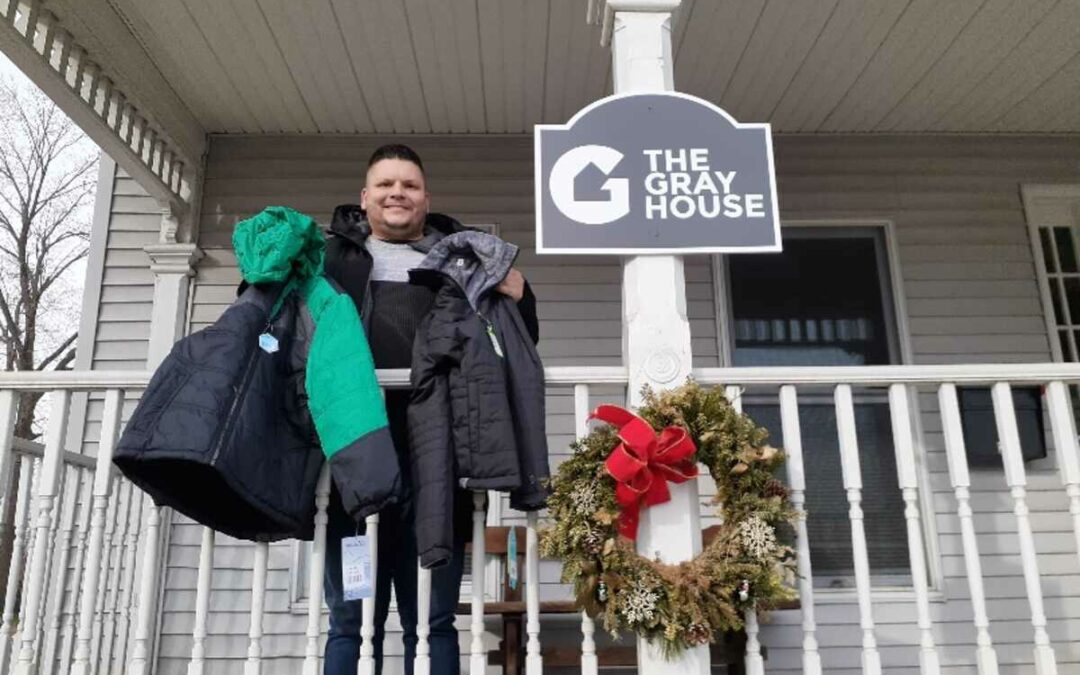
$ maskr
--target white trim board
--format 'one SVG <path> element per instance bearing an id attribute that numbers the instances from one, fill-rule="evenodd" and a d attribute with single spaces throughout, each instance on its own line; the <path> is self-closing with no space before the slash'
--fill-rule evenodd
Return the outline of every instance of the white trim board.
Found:
<path id="1" fill-rule="evenodd" d="M 106 253 L 114 198 L 117 164 L 106 152 L 100 151 L 98 162 L 98 172 L 83 289 L 83 293 L 75 360 L 73 366 L 75 370 L 88 370 L 92 369 L 94 346 L 96 341 Z M 81 452 L 86 423 L 89 393 L 75 393 L 71 405 L 71 418 L 68 428 L 66 444 L 69 450 Z"/>
<path id="2" fill-rule="evenodd" d="M 1045 266 L 1044 252 L 1039 234 L 1039 227 L 1080 227 L 1080 184 L 1021 184 L 1021 196 L 1038 283 L 1043 316 L 1047 332 L 1047 338 L 1054 360 L 1058 362 L 1065 361 L 1054 315 L 1048 275 Z"/>

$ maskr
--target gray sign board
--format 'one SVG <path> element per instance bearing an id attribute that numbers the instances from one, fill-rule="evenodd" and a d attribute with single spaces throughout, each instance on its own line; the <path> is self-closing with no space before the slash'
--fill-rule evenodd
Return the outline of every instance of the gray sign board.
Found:
<path id="1" fill-rule="evenodd" d="M 650 254 L 780 251 L 781 243 L 770 127 L 764 123 L 739 123 L 713 104 L 685 94 L 669 92 L 616 95 L 597 101 L 579 112 L 566 125 L 537 125 L 535 129 L 535 177 L 538 254 Z"/>

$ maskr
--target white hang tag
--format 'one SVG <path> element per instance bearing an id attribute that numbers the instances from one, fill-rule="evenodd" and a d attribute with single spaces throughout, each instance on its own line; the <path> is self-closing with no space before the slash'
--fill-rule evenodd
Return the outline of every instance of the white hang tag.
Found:
<path id="1" fill-rule="evenodd" d="M 264 351 L 271 354 L 279 351 L 279 344 L 277 339 L 270 333 L 264 333 L 259 336 L 259 347 Z"/>
<path id="2" fill-rule="evenodd" d="M 343 600 L 350 601 L 373 597 L 373 581 L 374 577 L 369 537 L 364 535 L 343 538 L 341 543 L 343 586 Z"/>
<path id="3" fill-rule="evenodd" d="M 486 331 L 493 346 L 494 350 L 498 357 L 504 358 L 504 354 L 492 324 L 488 323 L 486 327 Z"/>

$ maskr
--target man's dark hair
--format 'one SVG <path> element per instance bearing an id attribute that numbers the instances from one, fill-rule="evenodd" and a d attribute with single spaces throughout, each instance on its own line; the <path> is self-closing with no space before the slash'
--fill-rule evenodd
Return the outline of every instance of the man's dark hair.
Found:
<path id="1" fill-rule="evenodd" d="M 366 168 L 369 169 L 378 162 L 387 159 L 399 159 L 408 161 L 414 164 L 426 175 L 425 169 L 419 156 L 413 149 L 406 145 L 402 144 L 386 144 L 376 149 L 370 157 Z"/>

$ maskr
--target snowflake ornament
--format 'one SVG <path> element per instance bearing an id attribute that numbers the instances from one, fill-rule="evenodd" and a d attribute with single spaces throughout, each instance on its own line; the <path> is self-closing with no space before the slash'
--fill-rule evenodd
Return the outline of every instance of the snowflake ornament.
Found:
<path id="1" fill-rule="evenodd" d="M 749 517 L 739 525 L 739 536 L 744 549 L 754 557 L 760 559 L 769 555 L 775 551 L 777 546 L 777 541 L 774 528 L 758 516 L 754 515 Z"/>

